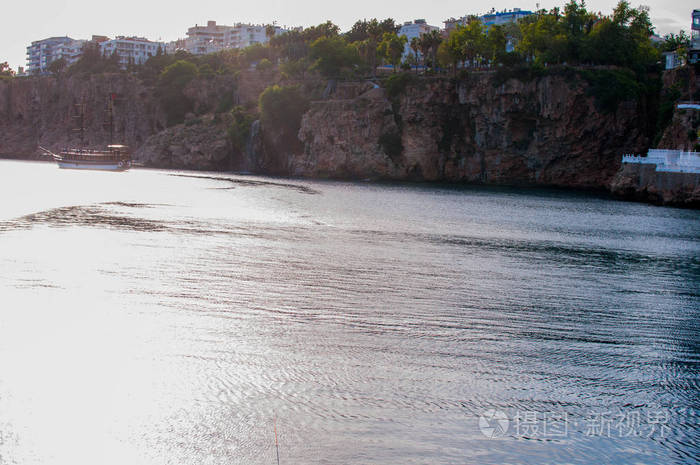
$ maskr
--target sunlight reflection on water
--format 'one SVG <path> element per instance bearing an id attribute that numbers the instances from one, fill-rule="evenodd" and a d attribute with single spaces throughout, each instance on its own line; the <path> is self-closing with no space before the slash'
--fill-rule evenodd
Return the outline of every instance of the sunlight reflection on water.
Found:
<path id="1" fill-rule="evenodd" d="M 697 212 L 630 204 L 563 192 L 295 181 L 214 174 L 135 170 L 120 174 L 62 171 L 44 163 L 0 162 L 2 170 L 0 225 L 0 464 L 201 464 L 275 464 L 273 421 L 277 417 L 282 463 L 686 463 L 698 455 L 700 216 Z M 644 420 L 651 411 L 668 414 L 664 436 L 590 434 L 591 416 L 608 411 Z M 548 413 L 566 414 L 568 430 L 562 438 L 516 428 L 515 415 L 523 412 Z M 510 422 L 502 439 L 488 440 L 478 419 L 491 409 L 505 413 Z"/>

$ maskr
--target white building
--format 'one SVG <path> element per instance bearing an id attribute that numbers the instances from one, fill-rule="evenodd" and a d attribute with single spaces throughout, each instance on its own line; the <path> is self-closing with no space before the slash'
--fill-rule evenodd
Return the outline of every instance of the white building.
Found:
<path id="1" fill-rule="evenodd" d="M 700 62 L 700 10 L 697 9 L 692 11 L 691 38 L 691 46 L 688 52 L 688 59 L 689 63 L 694 64 Z"/>
<path id="2" fill-rule="evenodd" d="M 85 40 L 76 40 L 66 36 L 64 37 L 54 37 L 42 40 L 32 42 L 27 49 L 27 61 L 26 74 L 48 74 L 47 66 L 52 62 L 62 58 L 66 61 L 67 65 L 71 65 L 80 58 Z"/>
<path id="3" fill-rule="evenodd" d="M 519 8 L 514 8 L 511 10 L 504 10 L 500 12 L 493 10 L 487 14 L 478 17 L 487 29 L 493 25 L 501 25 L 509 23 L 515 23 L 521 19 L 532 14 L 532 11 L 522 10 Z"/>
<path id="4" fill-rule="evenodd" d="M 504 10 L 498 13 L 494 8 L 488 13 L 478 17 L 487 31 L 493 25 L 503 25 L 509 23 L 516 23 L 521 19 L 534 13 L 528 10 L 522 10 L 519 8 L 514 8 L 511 10 Z M 448 34 L 458 26 L 463 26 L 467 24 L 470 16 L 465 16 L 458 19 L 452 18 L 444 21 L 446 34 Z M 515 47 L 515 43 L 514 39 L 510 37 L 506 37 L 506 52 L 512 52 Z"/>
<path id="5" fill-rule="evenodd" d="M 665 70 L 669 70 L 683 66 L 683 61 L 682 56 L 681 58 L 675 50 L 671 52 L 663 52 L 662 54 Z"/>
<path id="6" fill-rule="evenodd" d="M 166 53 L 170 55 L 172 55 L 181 50 L 187 50 L 186 45 L 186 39 L 177 39 L 177 40 L 169 42 L 166 47 Z"/>
<path id="7" fill-rule="evenodd" d="M 404 49 L 403 59 L 414 53 L 413 52 L 410 45 L 413 38 L 419 38 L 423 35 L 432 31 L 440 31 L 439 27 L 428 25 L 424 19 L 417 19 L 412 22 L 405 22 L 401 27 L 398 33 L 399 36 L 404 36 L 408 39 Z"/>
<path id="8" fill-rule="evenodd" d="M 269 38 L 267 34 L 267 26 L 263 25 L 256 25 L 237 23 L 233 28 L 231 46 L 234 48 L 243 48 L 257 44 L 264 44 L 268 42 Z M 275 25 L 273 36 L 280 35 L 288 31 L 280 27 Z"/>
<path id="9" fill-rule="evenodd" d="M 185 41 L 185 49 L 192 54 L 198 55 L 212 53 L 226 48 L 231 42 L 231 33 L 234 27 L 223 25 L 217 25 L 215 21 L 209 20 L 206 26 L 202 26 L 196 25 L 188 29 Z"/>
<path id="10" fill-rule="evenodd" d="M 221 25 L 217 25 L 215 21 L 209 20 L 206 26 L 202 26 L 196 25 L 188 29 L 187 36 L 185 40 L 185 49 L 192 54 L 198 55 L 212 53 L 231 48 L 244 48 L 256 44 L 263 44 L 269 41 L 267 34 L 267 26 L 238 23 L 233 26 Z M 274 35 L 279 35 L 287 31 L 279 26 L 274 26 Z"/>
<path id="11" fill-rule="evenodd" d="M 119 57 L 120 64 L 124 69 L 129 65 L 140 65 L 145 63 L 150 57 L 155 56 L 160 48 L 163 53 L 166 49 L 166 44 L 162 42 L 154 42 L 145 38 L 117 36 L 116 38 L 99 42 L 100 48 L 103 55 L 108 56 L 112 55 L 115 51 Z"/>
<path id="12" fill-rule="evenodd" d="M 700 153 L 696 152 L 686 152 L 678 150 L 651 149 L 645 157 L 634 155 L 623 155 L 622 164 L 634 164 L 655 165 L 655 171 L 660 172 L 691 173 L 700 173 Z"/>

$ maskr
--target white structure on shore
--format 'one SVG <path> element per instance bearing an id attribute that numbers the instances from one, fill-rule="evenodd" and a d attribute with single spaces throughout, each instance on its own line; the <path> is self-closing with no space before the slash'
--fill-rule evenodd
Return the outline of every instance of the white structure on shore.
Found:
<path id="1" fill-rule="evenodd" d="M 404 59 L 414 52 L 410 47 L 412 39 L 419 38 L 423 35 L 431 32 L 432 31 L 440 31 L 439 27 L 428 25 L 425 19 L 417 19 L 412 22 L 410 21 L 404 23 L 401 27 L 398 33 L 399 36 L 405 36 L 407 39 L 404 49 L 403 58 Z"/>
<path id="2" fill-rule="evenodd" d="M 196 25 L 188 29 L 184 48 L 191 53 L 197 55 L 212 53 L 231 48 L 244 48 L 256 44 L 263 44 L 269 42 L 268 29 L 269 26 L 238 23 L 233 26 L 221 25 L 217 25 L 216 21 L 209 20 L 206 26 L 202 26 Z M 286 30 L 273 24 L 274 35 L 279 35 L 287 31 Z"/>
<path id="3" fill-rule="evenodd" d="M 140 65 L 145 63 L 150 57 L 155 56 L 160 48 L 163 53 L 166 51 L 166 44 L 162 42 L 154 42 L 144 38 L 119 36 L 113 39 L 110 39 L 99 42 L 100 48 L 104 56 L 109 56 L 116 52 L 119 57 L 119 61 L 122 68 L 126 68 L 129 65 Z"/>
<path id="4" fill-rule="evenodd" d="M 82 49 L 86 41 L 84 40 L 76 40 L 65 36 L 63 37 L 53 37 L 33 42 L 27 48 L 27 60 L 26 73 L 30 75 L 35 74 L 47 74 L 49 65 L 54 61 L 61 59 L 65 60 L 66 64 L 70 65 L 77 61 L 82 54 Z"/>
<path id="5" fill-rule="evenodd" d="M 657 172 L 692 173 L 700 173 L 700 152 L 687 152 L 679 150 L 669 150 L 653 149 L 648 152 L 646 157 L 635 155 L 623 155 L 622 164 L 631 164 L 654 165 Z"/>
<path id="6" fill-rule="evenodd" d="M 233 48 L 243 48 L 257 44 L 266 44 L 269 40 L 267 30 L 267 26 L 263 25 L 256 25 L 237 23 L 234 27 L 232 34 L 232 41 L 231 43 Z M 280 35 L 287 31 L 279 26 L 273 25 L 274 31 L 273 36 Z"/>

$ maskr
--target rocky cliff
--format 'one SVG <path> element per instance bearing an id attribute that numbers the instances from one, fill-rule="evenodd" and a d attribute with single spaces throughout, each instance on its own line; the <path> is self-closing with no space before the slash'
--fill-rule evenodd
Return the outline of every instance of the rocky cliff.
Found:
<path id="1" fill-rule="evenodd" d="M 692 208 L 700 208 L 700 173 L 685 173 L 657 172 L 654 165 L 624 164 L 611 183 L 611 192 L 619 197 L 662 205 L 671 205 Z"/>
<path id="2" fill-rule="evenodd" d="M 114 139 L 133 147 L 141 146 L 149 136 L 164 129 L 164 116 L 152 93 L 133 76 L 122 74 L 105 74 L 88 76 L 27 78 L 0 82 L 0 155 L 6 154 L 30 156 L 36 155 L 38 144 L 55 150 L 78 142 L 78 134 L 73 130 L 80 126 L 72 116 L 77 114 L 76 104 L 85 104 L 84 118 L 85 134 L 87 144 L 102 145 L 109 142 L 109 128 L 105 126 L 107 102 L 110 94 L 118 94 L 114 107 Z"/>
<path id="3" fill-rule="evenodd" d="M 651 165 L 626 164 L 617 172 L 610 185 L 610 191 L 618 197 L 659 204 L 696 208 L 700 207 L 700 174 L 692 173 L 659 172 Z M 678 101 L 697 101 L 700 97 L 700 76 L 697 76 L 693 67 L 683 67 L 665 73 L 663 77 L 664 85 L 661 99 L 665 98 L 665 110 L 671 115 L 665 122 L 663 116 L 660 124 L 663 128 L 656 148 L 689 151 L 698 151 L 698 133 L 700 129 L 700 111 L 691 109 L 677 109 Z M 630 152 L 643 154 L 644 152 Z"/>
<path id="4" fill-rule="evenodd" d="M 382 88 L 373 88 L 352 99 L 332 99 L 315 102 L 303 118 L 299 135 L 304 150 L 286 160 L 288 173 L 303 176 L 460 181 L 484 183 L 545 185 L 605 189 L 620 167 L 620 154 L 643 150 L 650 142 L 645 130 L 646 114 L 637 101 L 624 101 L 612 112 L 601 112 L 583 80 L 573 80 L 569 77 L 553 75 L 527 81 L 512 79 L 497 84 L 495 75 L 485 73 L 466 79 L 423 79 L 410 82 L 400 94 L 389 97 Z"/>
<path id="5" fill-rule="evenodd" d="M 214 171 L 226 171 L 235 168 L 232 164 L 232 150 L 231 143 L 227 134 L 227 129 L 230 119 L 225 115 L 216 116 L 209 114 L 200 117 L 189 117 L 185 123 L 168 128 L 148 138 L 145 143 L 136 149 L 133 154 L 134 159 L 146 166 L 151 167 Z"/>
<path id="6" fill-rule="evenodd" d="M 552 73 L 539 77 L 503 79 L 496 73 L 474 73 L 464 78 L 407 78 L 405 82 L 384 88 L 369 81 L 332 84 L 307 83 L 306 88 L 312 101 L 293 134 L 255 122 L 245 150 L 233 148 L 227 134 L 231 116 L 226 113 L 214 114 L 223 100 L 253 108 L 259 93 L 279 76 L 261 77 L 250 71 L 237 77 L 235 82 L 226 76 L 194 80 L 185 91 L 198 115 L 189 115 L 184 123 L 166 129 L 164 113 L 153 91 L 135 77 L 125 74 L 23 79 L 0 82 L 0 154 L 35 155 L 38 144 L 56 149 L 76 142 L 75 122 L 71 117 L 76 103 L 85 103 L 88 141 L 97 145 L 106 143 L 110 133 L 103 125 L 106 96 L 114 92 L 119 98 L 115 105 L 115 138 L 133 147 L 136 160 L 151 167 L 215 170 L 241 170 L 272 174 L 327 178 L 443 181 L 519 185 L 543 185 L 593 189 L 612 189 L 618 195 L 659 202 L 693 204 L 696 194 L 691 182 L 678 189 L 674 183 L 619 167 L 622 153 L 644 153 L 651 144 L 650 114 L 657 110 L 643 99 L 627 98 L 604 111 L 587 81 L 577 73 Z M 688 139 L 689 129 L 698 127 L 695 114 L 678 112 L 661 137 L 662 144 L 675 145 Z"/>

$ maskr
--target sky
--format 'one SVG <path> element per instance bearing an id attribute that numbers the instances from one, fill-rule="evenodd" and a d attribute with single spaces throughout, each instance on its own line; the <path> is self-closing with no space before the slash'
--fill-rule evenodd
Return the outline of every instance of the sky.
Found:
<path id="1" fill-rule="evenodd" d="M 0 10 L 4 19 L 0 34 L 0 62 L 7 61 L 13 69 L 26 64 L 26 47 L 33 41 L 55 36 L 69 36 L 76 39 L 89 39 L 92 35 L 127 36 L 135 35 L 154 40 L 169 41 L 184 37 L 188 27 L 214 20 L 219 24 L 230 25 L 237 22 L 245 22 L 267 24 L 276 21 L 278 25 L 307 26 L 331 20 L 345 31 L 358 19 L 391 17 L 400 22 L 423 18 L 430 24 L 442 27 L 444 19 L 472 14 L 484 14 L 494 7 L 498 10 L 515 8 L 528 9 L 563 7 L 567 0 L 494 0 L 487 2 L 448 0 L 419 1 L 413 0 L 357 0 L 338 2 L 319 0 L 298 0 L 289 3 L 281 0 L 232 1 L 197 0 L 193 1 L 169 0 L 122 0 L 112 3 L 96 2 L 92 0 L 0 0 Z M 689 33 L 692 9 L 699 7 L 690 0 L 642 0 L 650 9 L 651 18 L 659 34 L 678 33 L 682 28 Z M 607 14 L 614 8 L 617 0 L 590 0 L 586 2 L 588 10 Z M 633 6 L 640 5 L 631 0 Z"/>

